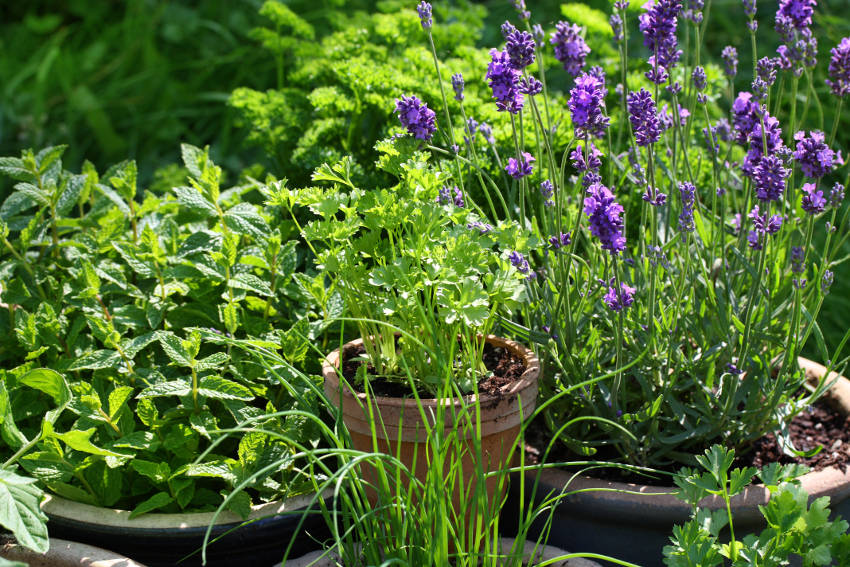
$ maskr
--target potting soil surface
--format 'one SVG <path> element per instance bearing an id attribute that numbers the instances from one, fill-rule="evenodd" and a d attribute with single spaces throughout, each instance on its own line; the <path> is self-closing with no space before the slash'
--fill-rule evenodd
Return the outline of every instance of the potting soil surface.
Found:
<path id="1" fill-rule="evenodd" d="M 507 349 L 486 343 L 484 347 L 483 362 L 489 373 L 478 381 L 479 393 L 499 397 L 503 386 L 517 381 L 522 375 L 525 370 L 525 364 L 522 359 Z M 414 396 L 408 384 L 400 381 L 393 381 L 386 378 L 377 376 L 370 380 L 370 387 L 376 396 L 405 398 Z M 355 377 L 357 370 L 364 362 L 360 357 L 366 352 L 362 345 L 345 348 L 343 352 L 343 364 L 342 373 L 347 380 L 351 380 Z M 433 397 L 427 392 L 421 389 L 416 393 L 423 398 Z M 367 368 L 367 372 L 372 375 L 377 374 L 371 362 Z"/>
<path id="2" fill-rule="evenodd" d="M 806 465 L 813 470 L 820 470 L 834 465 L 844 472 L 850 462 L 850 415 L 843 415 L 834 409 L 824 400 L 819 400 L 792 420 L 788 430 L 794 447 L 801 451 L 808 451 L 821 447 L 820 452 L 810 458 L 790 457 L 783 452 L 774 433 L 766 435 L 754 443 L 750 451 L 740 454 L 736 459 L 734 467 L 753 466 L 759 468 L 773 462 L 785 464 L 797 463 Z M 670 486 L 672 482 L 669 475 L 646 476 L 611 467 L 594 468 L 589 474 L 594 477 L 614 481 L 656 486 Z M 539 420 L 529 426 L 526 436 L 526 454 L 529 463 L 538 462 L 543 451 L 551 439 L 551 434 Z M 600 453 L 591 457 L 579 456 L 558 442 L 552 449 L 547 458 L 547 462 L 561 462 L 595 460 L 603 461 L 615 457 Z M 670 473 L 677 471 L 682 465 L 676 464 L 661 470 Z"/>

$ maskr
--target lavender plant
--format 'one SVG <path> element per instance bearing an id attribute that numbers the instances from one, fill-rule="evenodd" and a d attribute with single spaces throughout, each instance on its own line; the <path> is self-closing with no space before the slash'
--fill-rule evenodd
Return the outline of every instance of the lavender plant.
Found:
<path id="1" fill-rule="evenodd" d="M 736 93 L 737 50 L 727 46 L 721 55 L 725 70 L 706 60 L 702 45 L 710 23 L 705 3 L 659 0 L 646 3 L 634 24 L 628 1 L 616 1 L 610 21 L 620 66 L 589 67 L 593 57 L 576 22 L 557 22 L 548 47 L 532 12 L 520 19 L 520 29 L 507 21 L 502 27 L 505 47 L 492 50 L 486 77 L 496 107 L 513 134 L 501 175 L 491 176 L 480 159 L 480 144 L 469 136 L 463 149 L 429 148 L 446 159 L 446 170 L 477 182 L 464 196 L 480 195 L 490 219 L 516 220 L 540 245 L 514 262 L 534 278 L 526 279 L 527 306 L 504 326 L 545 348 L 549 366 L 543 395 L 556 398 L 545 417 L 554 434 L 580 453 L 592 454 L 604 447 L 608 458 L 653 466 L 692 462 L 693 456 L 719 439 L 739 449 L 770 431 L 780 430 L 826 389 L 826 383 L 810 388 L 795 361 L 803 346 L 812 338 L 830 367 L 842 368 L 848 360 L 827 353 L 816 319 L 831 285 L 840 247 L 847 239 L 847 212 L 841 209 L 847 172 L 835 139 L 838 115 L 828 134 L 810 70 L 815 61 L 816 42 L 811 31 L 814 0 L 782 0 L 776 13 L 776 30 L 784 41 L 777 53 L 759 58 L 757 36 L 758 30 L 754 0 L 741 7 L 753 45 L 752 86 Z M 567 104 L 572 124 L 567 150 L 557 152 L 548 111 L 554 104 L 547 86 L 544 50 L 551 46 L 565 73 L 574 77 Z M 846 40 L 833 50 L 828 84 L 841 105 L 848 73 Z M 627 37 L 635 24 L 643 40 L 645 61 L 639 69 L 628 69 Z M 446 115 L 452 107 L 466 118 L 463 101 L 443 99 Z M 798 113 L 797 94 L 802 85 L 812 101 Z M 823 248 L 813 246 L 815 232 L 825 232 Z M 593 416 L 595 421 L 567 421 L 574 415 Z M 789 103 L 776 92 L 787 88 L 793 93 Z M 558 395 L 577 386 L 578 395 Z"/>

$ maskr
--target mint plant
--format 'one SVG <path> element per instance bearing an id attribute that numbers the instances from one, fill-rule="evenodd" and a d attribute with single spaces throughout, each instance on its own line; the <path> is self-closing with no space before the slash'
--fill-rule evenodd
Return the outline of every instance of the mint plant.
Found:
<path id="1" fill-rule="evenodd" d="M 222 174 L 203 149 L 182 146 L 187 183 L 161 195 L 139 190 L 135 163 L 123 161 L 100 176 L 90 164 L 78 175 L 62 169 L 60 147 L 0 159 L 0 171 L 16 180 L 15 190 L 0 207 L 0 269 L 4 307 L 0 315 L 3 411 L 2 432 L 12 460 L 50 492 L 77 501 L 132 510 L 133 516 L 152 511 L 215 509 L 234 488 L 250 478 L 249 490 L 228 501 L 232 509 L 244 515 L 252 503 L 282 497 L 303 489 L 291 484 L 290 445 L 265 434 L 221 439 L 217 432 L 249 421 L 306 443 L 316 441 L 317 430 L 269 416 L 282 407 L 312 408 L 315 395 L 283 387 L 241 350 L 232 352 L 220 340 L 227 335 L 284 351 L 290 364 L 304 365 L 307 345 L 329 325 L 311 310 L 311 277 L 295 274 L 300 262 L 295 242 L 288 239 L 285 223 L 269 227 L 277 212 L 250 203 L 257 184 L 221 188 Z M 67 391 L 32 383 L 35 375 L 62 381 Z M 279 466 L 266 471 L 267 462 L 280 462 Z"/>
<path id="2" fill-rule="evenodd" d="M 750 467 L 733 469 L 734 451 L 715 445 L 697 457 L 700 469 L 684 468 L 674 477 L 678 497 L 693 506 L 692 518 L 684 524 L 673 527 L 672 544 L 664 548 L 664 563 L 671 567 L 709 567 L 722 565 L 739 566 L 772 566 L 787 565 L 792 556 L 800 558 L 804 567 L 846 564 L 850 559 L 850 536 L 847 523 L 844 519 L 830 520 L 829 497 L 820 497 L 811 502 L 796 478 L 806 472 L 806 468 L 799 465 L 784 466 L 774 463 L 760 471 Z M 759 506 L 766 528 L 759 533 L 752 533 L 736 540 L 732 502 L 733 497 L 742 493 L 756 476 L 771 491 L 769 503 Z M 708 497 L 718 497 L 725 508 L 710 509 L 700 506 L 700 501 Z M 723 532 L 728 529 L 729 537 Z"/>
<path id="3" fill-rule="evenodd" d="M 516 249 L 527 245 L 526 236 L 513 223 L 503 223 L 496 227 L 480 222 L 480 214 L 466 206 L 459 188 L 447 185 L 449 176 L 428 164 L 428 155 L 416 148 L 418 143 L 404 138 L 378 142 L 378 166 L 397 178 L 396 186 L 365 191 L 356 186 L 351 178 L 352 161 L 348 159 L 318 168 L 313 176 L 314 181 L 331 184 L 291 190 L 281 183 L 268 185 L 271 203 L 287 208 L 316 259 L 317 266 L 331 291 L 343 300 L 345 310 L 363 338 L 367 356 L 378 376 L 406 384 L 410 375 L 414 391 L 422 390 L 436 396 L 440 392 L 452 394 L 473 392 L 480 377 L 487 372 L 482 363 L 485 336 L 493 332 L 499 314 L 518 307 L 524 296 L 522 280 L 530 275 L 525 267 L 516 268 L 512 258 L 522 256 Z"/>

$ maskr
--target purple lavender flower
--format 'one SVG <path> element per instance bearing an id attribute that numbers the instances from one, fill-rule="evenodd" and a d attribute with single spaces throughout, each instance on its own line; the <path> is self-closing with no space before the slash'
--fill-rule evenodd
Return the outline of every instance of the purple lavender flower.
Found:
<path id="1" fill-rule="evenodd" d="M 532 164 L 536 161 L 534 157 L 527 152 L 523 152 L 521 158 L 518 160 L 514 158 L 509 158 L 508 163 L 505 169 L 508 174 L 515 179 L 520 179 L 531 174 L 533 169 Z"/>
<path id="2" fill-rule="evenodd" d="M 662 107 L 658 115 L 659 123 L 662 131 L 665 131 L 675 126 L 674 118 L 669 109 L 668 104 L 665 103 Z M 680 105 L 678 107 L 680 124 L 683 128 L 687 124 L 687 120 L 691 113 L 687 109 Z"/>
<path id="3" fill-rule="evenodd" d="M 677 95 L 681 93 L 683 89 L 682 85 L 677 81 L 665 87 L 665 90 L 672 94 Z"/>
<path id="4" fill-rule="evenodd" d="M 695 88 L 699 91 L 705 90 L 706 86 L 706 74 L 704 68 L 701 66 L 696 66 L 692 74 L 692 80 Z"/>
<path id="5" fill-rule="evenodd" d="M 836 182 L 830 192 L 829 197 L 830 204 L 833 208 L 837 209 L 841 204 L 844 199 L 845 193 L 845 186 L 837 182 Z"/>
<path id="6" fill-rule="evenodd" d="M 658 191 L 657 188 L 647 186 L 647 187 L 641 197 L 644 201 L 648 202 L 651 206 L 657 207 L 661 206 L 665 204 L 667 196 L 662 192 Z"/>
<path id="7" fill-rule="evenodd" d="M 602 244 L 602 248 L 609 251 L 612 255 L 616 255 L 625 249 L 626 238 L 623 234 L 623 221 L 620 216 L 624 211 L 623 207 L 615 201 L 614 196 L 609 189 L 600 183 L 596 183 L 587 188 L 587 195 L 584 200 L 584 211 L 588 218 L 591 234 L 599 238 Z"/>
<path id="8" fill-rule="evenodd" d="M 464 100 L 464 79 L 461 73 L 455 73 L 451 78 L 453 90 L 455 91 L 455 100 L 459 101 L 459 102 Z"/>
<path id="9" fill-rule="evenodd" d="M 784 189 L 785 183 L 790 171 L 783 166 L 781 159 L 773 155 L 769 155 L 761 159 L 753 174 L 758 199 L 764 202 L 775 201 L 780 198 Z"/>
<path id="10" fill-rule="evenodd" d="M 506 21 L 501 25 L 500 29 L 503 36 L 506 40 L 512 33 L 518 32 L 518 30 L 513 24 L 508 21 Z"/>
<path id="11" fill-rule="evenodd" d="M 616 10 L 623 11 L 625 10 L 629 7 L 630 3 L 628 0 L 617 0 L 619 1 L 614 2 L 614 7 Z"/>
<path id="12" fill-rule="evenodd" d="M 715 126 L 718 138 L 722 141 L 728 142 L 732 139 L 731 126 L 729 122 L 726 118 L 719 118 Z"/>
<path id="13" fill-rule="evenodd" d="M 408 133 L 412 134 L 415 138 L 427 141 L 430 140 L 436 129 L 435 120 L 435 113 L 431 110 L 415 96 L 408 97 L 403 95 L 400 99 L 396 99 L 396 105 L 395 110 L 398 114 L 401 125 L 407 129 Z"/>
<path id="14" fill-rule="evenodd" d="M 521 32 L 517 30 L 509 34 L 506 38 L 506 50 L 514 68 L 520 71 L 535 61 L 535 41 L 530 33 L 523 31 Z"/>
<path id="15" fill-rule="evenodd" d="M 822 177 L 831 171 L 836 161 L 836 153 L 826 145 L 824 133 L 819 131 L 812 131 L 807 138 L 804 131 L 799 131 L 793 136 L 797 142 L 794 157 L 799 164 L 801 169 L 806 176 L 811 178 L 818 179 Z"/>
<path id="16" fill-rule="evenodd" d="M 735 133 L 735 141 L 741 144 L 747 143 L 750 134 L 755 126 L 759 121 L 759 107 L 757 103 L 752 100 L 752 94 L 748 92 L 740 92 L 737 97 L 732 106 L 733 119 L 732 123 Z"/>
<path id="17" fill-rule="evenodd" d="M 432 13 L 432 8 L 431 4 L 423 0 L 417 6 L 417 10 L 420 20 L 423 29 L 427 31 L 431 29 L 432 25 L 432 21 L 431 17 Z"/>
<path id="18" fill-rule="evenodd" d="M 620 285 L 620 290 L 619 294 L 614 287 L 609 287 L 607 293 L 603 296 L 603 300 L 610 309 L 615 312 L 619 312 L 625 308 L 627 308 L 632 305 L 636 289 L 621 282 Z"/>
<path id="19" fill-rule="evenodd" d="M 687 7 L 682 14 L 684 18 L 691 21 L 696 24 L 700 24 L 703 20 L 703 16 L 702 12 L 705 3 L 704 0 L 688 0 Z"/>
<path id="20" fill-rule="evenodd" d="M 467 229 L 474 230 L 478 230 L 481 235 L 491 233 L 494 227 L 487 223 L 483 223 L 479 221 L 475 221 L 467 224 Z"/>
<path id="21" fill-rule="evenodd" d="M 757 61 L 757 74 L 768 86 L 772 86 L 776 79 L 779 63 L 775 58 L 763 57 Z"/>
<path id="22" fill-rule="evenodd" d="M 718 155 L 720 150 L 717 133 L 717 126 L 712 126 L 701 129 L 706 142 L 707 146 L 710 152 L 715 155 Z"/>
<path id="23" fill-rule="evenodd" d="M 726 46 L 723 50 L 721 54 L 725 67 L 725 73 L 729 78 L 733 78 L 737 75 L 738 56 L 737 49 L 732 46 Z"/>
<path id="24" fill-rule="evenodd" d="M 493 135 L 491 126 L 485 122 L 482 122 L 478 127 L 478 129 L 484 137 L 489 144 L 494 145 L 495 143 L 495 139 Z"/>
<path id="25" fill-rule="evenodd" d="M 805 183 L 802 188 L 803 195 L 801 204 L 804 211 L 811 215 L 818 214 L 823 211 L 827 203 L 822 191 L 817 189 L 817 185 L 810 183 Z"/>
<path id="26" fill-rule="evenodd" d="M 757 10 L 756 4 L 756 0 L 743 0 L 744 11 L 747 15 L 751 19 L 755 17 Z"/>
<path id="27" fill-rule="evenodd" d="M 545 199 L 549 199 L 553 196 L 554 192 L 554 186 L 550 180 L 545 180 L 540 183 L 540 193 Z"/>
<path id="28" fill-rule="evenodd" d="M 796 274 L 802 274 L 805 269 L 804 263 L 805 257 L 804 251 L 802 247 L 795 246 L 791 248 L 791 271 Z"/>
<path id="29" fill-rule="evenodd" d="M 561 21 L 556 24 L 556 31 L 551 34 L 550 43 L 554 46 L 555 56 L 563 65 L 565 71 L 569 74 L 575 77 L 580 73 L 585 64 L 585 58 L 590 53 L 590 49 L 581 35 L 581 28 L 577 25 Z"/>
<path id="30" fill-rule="evenodd" d="M 526 275 L 526 279 L 533 279 L 536 277 L 536 273 L 531 270 L 528 260 L 524 256 L 523 254 L 517 251 L 512 251 L 508 258 L 511 263 L 521 274 Z"/>
<path id="31" fill-rule="evenodd" d="M 525 0 L 512 0 L 513 6 L 517 11 L 521 20 L 528 20 L 530 17 L 530 11 L 527 10 Z"/>
<path id="32" fill-rule="evenodd" d="M 521 78 L 517 89 L 522 93 L 530 96 L 534 96 L 541 93 L 543 89 L 542 82 L 531 76 Z"/>
<path id="33" fill-rule="evenodd" d="M 754 228 L 758 233 L 765 234 L 774 234 L 778 232 L 782 225 L 783 219 L 780 215 L 773 215 L 769 217 L 767 212 L 760 214 L 759 206 L 755 205 L 748 216 L 752 220 Z"/>
<path id="34" fill-rule="evenodd" d="M 478 128 L 479 124 L 474 118 L 471 117 L 467 119 L 466 126 L 467 132 L 470 138 L 475 136 Z"/>
<path id="35" fill-rule="evenodd" d="M 449 204 L 453 203 L 457 208 L 464 208 L 465 204 L 462 191 L 456 186 L 453 187 L 443 186 L 439 191 L 437 202 L 443 204 Z"/>
<path id="36" fill-rule="evenodd" d="M 695 193 L 695 186 L 689 182 L 680 182 L 679 187 L 680 194 L 682 201 L 682 210 L 679 216 L 678 223 L 678 230 L 681 232 L 693 232 L 695 229 L 694 215 Z"/>
<path id="37" fill-rule="evenodd" d="M 627 102 L 630 120 L 636 140 L 637 146 L 648 146 L 659 141 L 660 137 L 659 121 L 654 102 L 650 93 L 642 87 L 640 91 L 628 93 Z"/>
<path id="38" fill-rule="evenodd" d="M 762 250 L 763 246 L 761 240 L 762 236 L 760 232 L 756 231 L 749 231 L 747 238 L 749 247 L 754 250 Z"/>
<path id="39" fill-rule="evenodd" d="M 834 280 L 834 276 L 833 272 L 829 270 L 825 270 L 822 278 L 821 285 L 821 290 L 824 295 L 828 294 L 831 286 Z"/>
<path id="40" fill-rule="evenodd" d="M 541 25 L 539 23 L 533 25 L 532 29 L 532 33 L 534 37 L 535 43 L 538 46 L 542 46 L 545 40 L 545 33 Z"/>
<path id="41" fill-rule="evenodd" d="M 812 22 L 812 17 L 817 0 L 780 0 L 778 9 L 776 15 L 778 20 L 780 17 L 789 19 L 795 29 L 800 30 L 810 27 Z"/>
<path id="42" fill-rule="evenodd" d="M 838 45 L 831 50 L 831 57 L 828 72 L 830 78 L 825 81 L 829 85 L 833 94 L 840 97 L 850 94 L 850 37 L 844 37 Z"/>
<path id="43" fill-rule="evenodd" d="M 749 136 L 750 144 L 750 148 L 741 167 L 742 171 L 748 176 L 752 176 L 763 156 L 778 153 L 779 149 L 783 147 L 783 143 L 781 138 L 782 132 L 777 119 L 771 116 L 765 112 L 763 118 L 755 124 Z M 763 147 L 766 140 L 768 147 Z"/>
<path id="44" fill-rule="evenodd" d="M 563 247 L 568 246 L 571 242 L 571 238 L 569 233 L 560 233 L 557 235 L 549 238 L 549 242 L 553 248 L 557 250 Z"/>
<path id="45" fill-rule="evenodd" d="M 493 98 L 497 99 L 497 109 L 515 114 L 521 110 L 524 104 L 524 98 L 518 87 L 520 73 L 512 65 L 507 51 L 498 51 L 494 49 L 490 53 L 492 59 L 486 75 L 493 93 Z"/>
<path id="46" fill-rule="evenodd" d="M 609 18 L 609 24 L 612 30 L 614 39 L 616 42 L 620 42 L 623 38 L 623 21 L 620 15 L 614 12 Z"/>
<path id="47" fill-rule="evenodd" d="M 589 145 L 589 153 L 586 161 L 585 156 L 584 147 L 579 143 L 569 156 L 572 164 L 578 172 L 592 171 L 597 172 L 601 166 L 601 162 L 602 152 L 597 149 L 595 145 L 591 142 Z"/>
<path id="48" fill-rule="evenodd" d="M 568 104 L 576 136 L 583 137 L 587 134 L 599 137 L 603 135 L 609 123 L 609 119 L 603 115 L 604 101 L 604 83 L 596 76 L 587 73 L 583 73 L 576 78 L 575 86 L 570 92 L 570 98 Z"/>
<path id="49" fill-rule="evenodd" d="M 647 78 L 658 84 L 666 82 L 669 70 L 673 68 L 679 60 L 682 53 L 678 48 L 676 36 L 677 19 L 682 7 L 681 0 L 650 0 L 643 8 L 647 11 L 639 16 L 639 28 L 644 36 L 644 46 L 648 47 L 651 54 L 649 60 L 651 71 L 647 73 Z"/>

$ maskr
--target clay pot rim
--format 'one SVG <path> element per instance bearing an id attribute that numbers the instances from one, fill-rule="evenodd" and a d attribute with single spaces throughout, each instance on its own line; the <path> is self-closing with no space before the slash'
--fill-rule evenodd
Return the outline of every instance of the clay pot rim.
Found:
<path id="1" fill-rule="evenodd" d="M 539 492 L 553 489 L 569 492 L 588 490 L 573 496 L 591 498 L 597 507 L 616 506 L 615 502 L 636 505 L 631 510 L 635 517 L 646 519 L 647 510 L 658 511 L 664 509 L 677 513 L 690 513 L 691 506 L 670 493 L 678 489 L 674 486 L 659 486 L 604 480 L 578 473 L 551 468 L 539 472 Z M 799 478 L 800 483 L 811 499 L 835 494 L 844 486 L 850 491 L 850 467 L 843 471 L 833 465 L 821 470 L 809 472 Z M 762 484 L 751 484 L 741 493 L 732 498 L 731 505 L 733 510 L 746 509 L 765 504 L 769 501 L 770 491 Z M 828 391 L 836 398 L 840 399 L 845 410 L 850 410 L 850 380 L 831 371 L 828 379 L 840 378 Z M 819 377 L 825 375 L 827 369 L 818 363 L 799 356 L 798 360 L 801 368 Z M 713 495 L 700 502 L 701 507 L 716 509 L 725 507 L 722 498 Z M 536 470 L 526 471 L 526 482 L 533 482 L 538 474 Z M 629 511 L 618 509 L 618 513 L 629 515 Z"/>
<path id="2" fill-rule="evenodd" d="M 97 506 L 74 501 L 52 494 L 47 494 L 41 505 L 42 510 L 49 516 L 71 519 L 76 523 L 84 523 L 106 527 L 136 530 L 188 529 L 197 528 L 205 528 L 213 522 L 216 512 L 159 513 L 153 512 L 130 519 L 131 511 Z M 250 515 L 245 519 L 229 510 L 222 510 L 215 520 L 214 527 L 233 526 L 267 517 L 296 512 L 309 506 L 317 495 L 309 493 L 289 498 L 252 506 Z"/>
<path id="3" fill-rule="evenodd" d="M 519 379 L 501 387 L 500 392 L 503 396 L 516 394 L 535 384 L 540 374 L 540 364 L 537 355 L 530 349 L 518 342 L 493 335 L 486 335 L 485 341 L 496 346 L 507 348 L 524 360 L 526 367 Z M 349 386 L 341 387 L 337 370 L 340 359 L 340 352 L 349 347 L 362 345 L 363 339 L 359 338 L 344 344 L 341 348 L 337 348 L 325 357 L 322 364 L 322 373 L 326 384 L 330 385 L 334 391 L 342 390 L 344 397 L 351 399 L 356 398 L 365 403 L 367 399 L 366 393 L 354 390 Z M 487 394 L 481 395 L 469 394 L 461 398 L 418 398 L 423 408 L 443 406 L 462 401 L 468 404 L 474 404 L 477 398 L 481 405 L 500 400 L 494 395 Z M 372 396 L 370 400 L 382 406 L 406 408 L 417 407 L 417 400 L 413 398 L 402 398 L 379 396 Z"/>

